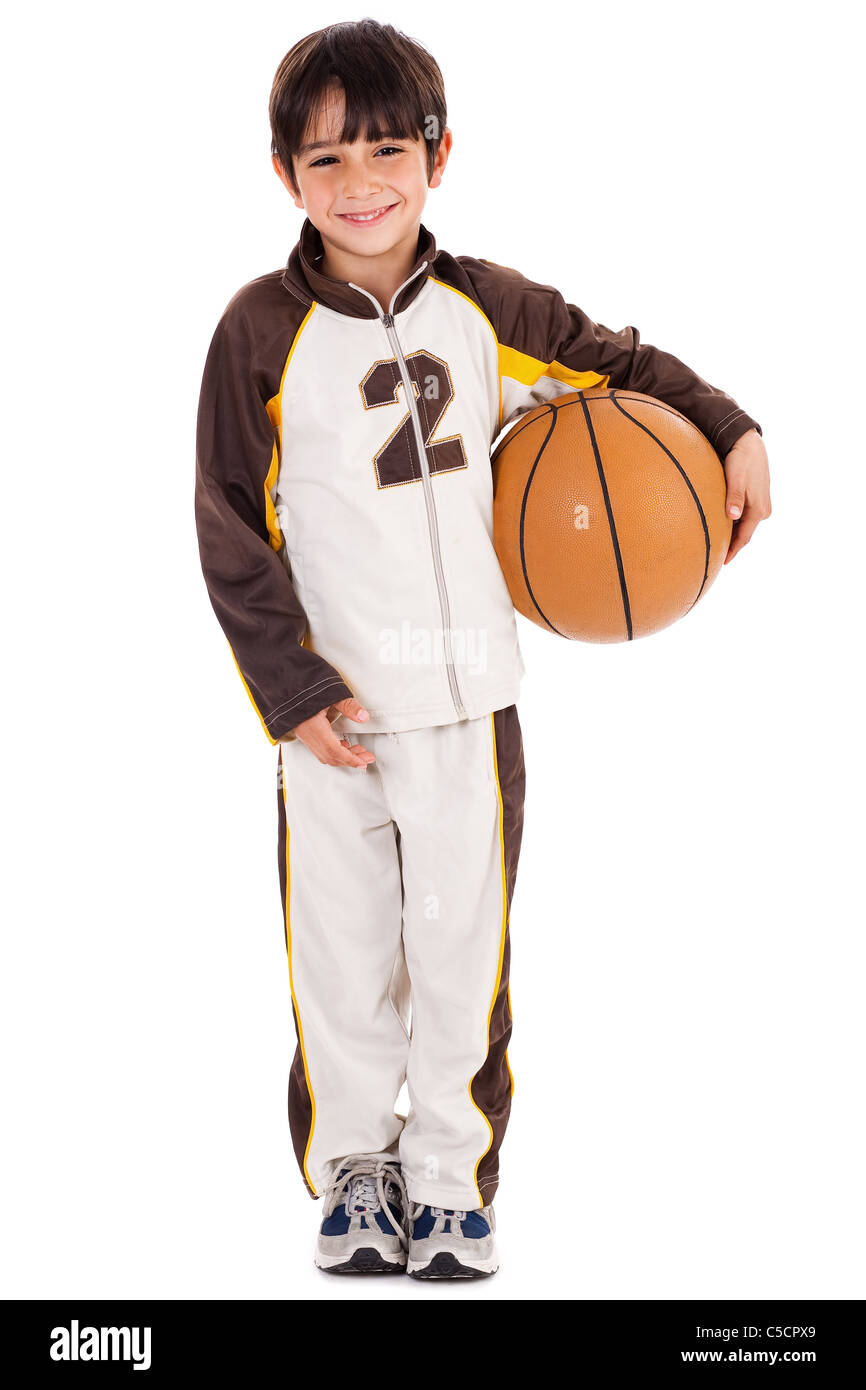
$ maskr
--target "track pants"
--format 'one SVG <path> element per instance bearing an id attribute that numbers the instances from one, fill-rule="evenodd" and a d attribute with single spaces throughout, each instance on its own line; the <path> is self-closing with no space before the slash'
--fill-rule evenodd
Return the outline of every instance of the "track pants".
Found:
<path id="1" fill-rule="evenodd" d="M 401 1162 L 410 1201 L 459 1209 L 476 1209 L 491 1202 L 499 1181 L 499 1150 L 509 1115 L 513 1083 L 506 1053 L 511 1033 L 509 917 L 522 832 L 525 779 L 522 738 L 515 704 L 480 718 L 392 734 L 352 726 L 350 740 L 371 750 L 377 760 L 364 770 L 321 764 L 300 739 L 279 744 L 278 849 L 285 938 L 297 1045 L 289 1076 L 288 1113 L 294 1153 L 311 1196 L 318 1197 L 349 1154 L 386 1155 Z M 395 1114 L 395 1102 L 405 1079 L 410 1101 L 409 1116 Z"/>

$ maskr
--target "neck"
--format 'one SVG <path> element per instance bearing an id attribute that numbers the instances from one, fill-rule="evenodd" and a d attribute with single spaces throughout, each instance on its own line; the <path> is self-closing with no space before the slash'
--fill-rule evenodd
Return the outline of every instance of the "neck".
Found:
<path id="1" fill-rule="evenodd" d="M 416 264 L 418 253 L 418 223 L 408 233 L 384 253 L 373 256 L 355 255 L 337 246 L 322 235 L 324 254 L 318 267 L 325 275 L 358 285 L 373 295 L 386 313 L 394 293 L 410 275 Z"/>

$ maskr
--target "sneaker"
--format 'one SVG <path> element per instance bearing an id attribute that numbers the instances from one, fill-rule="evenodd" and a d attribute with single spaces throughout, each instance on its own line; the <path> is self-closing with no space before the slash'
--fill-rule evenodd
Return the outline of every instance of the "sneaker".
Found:
<path id="1" fill-rule="evenodd" d="M 483 1277 L 495 1273 L 499 1265 L 494 1241 L 495 1219 L 492 1205 L 475 1210 L 450 1210 L 435 1206 L 415 1205 L 411 1214 L 407 1272 L 416 1279 Z"/>
<path id="2" fill-rule="evenodd" d="M 333 1273 L 402 1273 L 406 1266 L 408 1238 L 405 1227 L 408 1201 L 399 1163 L 362 1155 L 353 1155 L 344 1159 L 340 1171 L 324 1192 L 324 1214 L 316 1246 L 315 1263 L 320 1269 Z"/>

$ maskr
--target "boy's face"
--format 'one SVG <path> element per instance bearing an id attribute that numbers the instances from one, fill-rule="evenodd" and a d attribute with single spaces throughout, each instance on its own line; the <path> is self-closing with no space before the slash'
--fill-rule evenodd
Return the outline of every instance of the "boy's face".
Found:
<path id="1" fill-rule="evenodd" d="M 276 156 L 272 156 L 274 167 L 299 209 L 303 209 L 325 241 L 349 256 L 382 256 L 405 239 L 414 242 L 429 187 L 438 187 L 451 145 L 451 131 L 446 127 L 437 155 L 433 175 L 428 185 L 427 144 L 423 137 L 369 143 L 361 139 L 352 144 L 338 144 L 336 138 L 343 124 L 343 90 L 334 88 L 293 162 L 298 193 L 292 188 Z"/>

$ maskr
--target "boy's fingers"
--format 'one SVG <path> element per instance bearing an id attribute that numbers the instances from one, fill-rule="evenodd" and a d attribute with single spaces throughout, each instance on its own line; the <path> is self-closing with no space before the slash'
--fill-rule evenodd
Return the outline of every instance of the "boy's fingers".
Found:
<path id="1" fill-rule="evenodd" d="M 345 765 L 365 768 L 371 762 L 375 761 L 375 756 L 361 745 L 350 746 L 348 738 L 339 739 L 330 731 L 323 741 L 324 760 L 336 765 Z"/>
<path id="2" fill-rule="evenodd" d="M 744 516 L 733 528 L 732 539 L 724 563 L 727 564 L 750 540 L 757 526 L 762 518 L 762 512 L 756 507 L 747 507 Z"/>
<path id="3" fill-rule="evenodd" d="M 335 765 L 345 765 L 355 767 L 366 767 L 368 763 L 375 761 L 374 754 L 360 745 L 350 746 L 348 739 L 342 735 L 338 736 L 332 729 L 330 724 L 326 721 L 315 751 L 322 761 Z"/>
<path id="4" fill-rule="evenodd" d="M 328 718 L 329 710 L 323 710 L 295 728 L 295 734 L 310 749 L 320 762 L 330 765 L 345 765 L 353 767 L 364 768 L 371 762 L 375 761 L 374 754 L 360 745 L 350 746 L 345 738 L 338 738 L 332 729 Z"/>
<path id="5" fill-rule="evenodd" d="M 340 739 L 340 745 L 352 754 L 357 756 L 363 760 L 364 765 L 368 765 L 376 760 L 373 753 L 362 745 L 358 744 L 351 745 L 348 736 Z"/>
<path id="6" fill-rule="evenodd" d="M 348 697 L 336 703 L 331 707 L 338 710 L 347 717 L 357 722 L 363 722 L 369 719 L 369 712 L 361 704 L 358 700 L 353 697 Z"/>
<path id="7" fill-rule="evenodd" d="M 726 503 L 727 515 L 736 520 L 742 516 L 745 502 L 745 498 L 744 489 L 740 486 L 731 486 L 730 483 L 727 490 Z"/>

